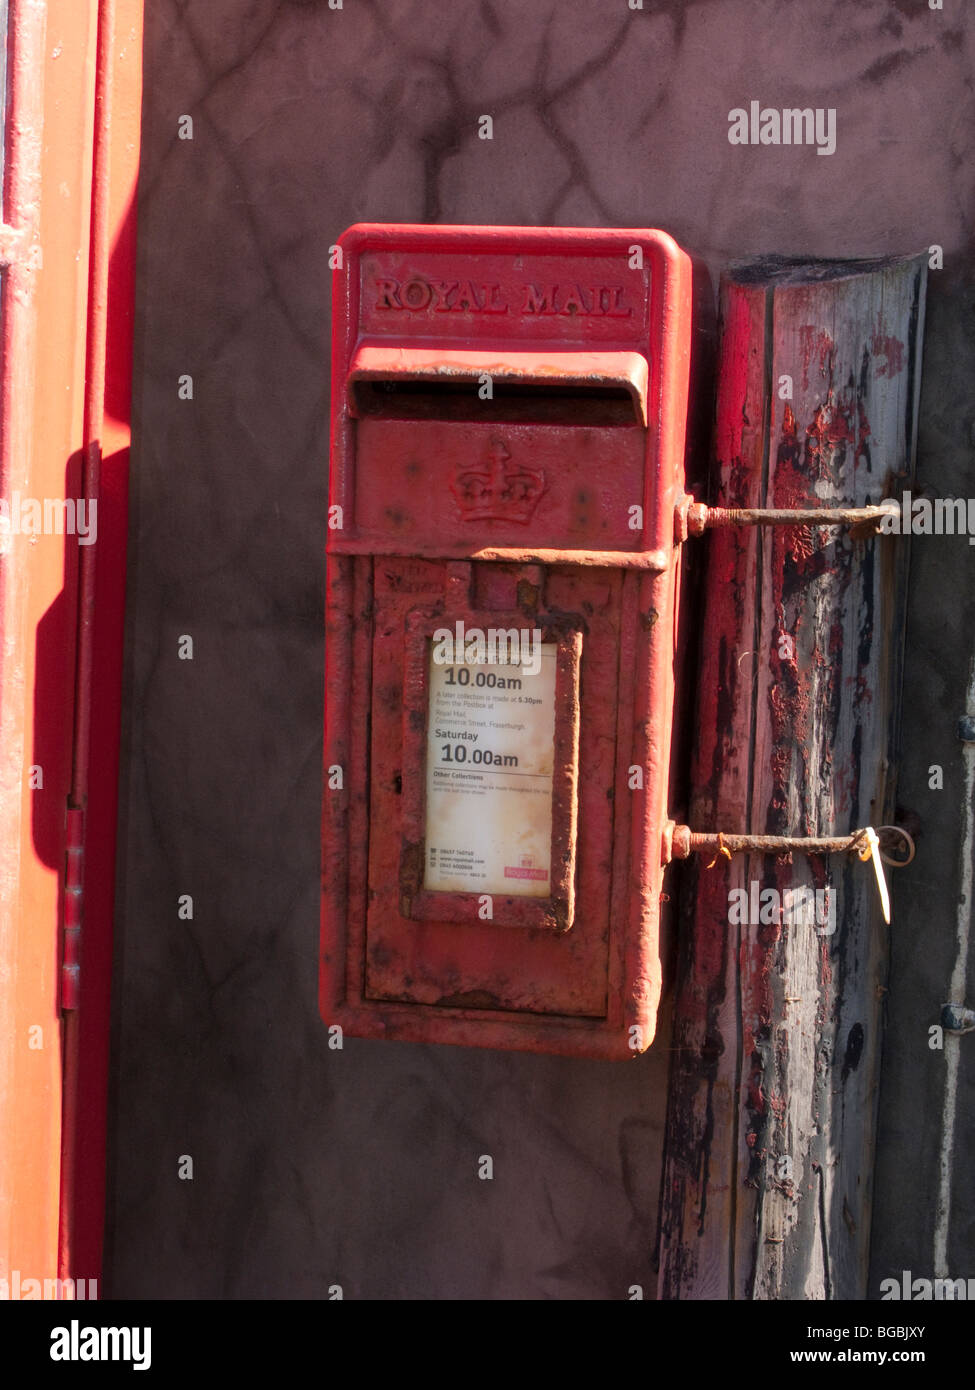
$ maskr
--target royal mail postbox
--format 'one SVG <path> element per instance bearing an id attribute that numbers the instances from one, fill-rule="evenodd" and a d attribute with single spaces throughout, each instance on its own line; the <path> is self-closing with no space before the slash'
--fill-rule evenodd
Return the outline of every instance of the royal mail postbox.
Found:
<path id="1" fill-rule="evenodd" d="M 328 528 L 321 1002 L 324 1023 L 355 1035 L 624 1058 L 652 1041 L 660 986 L 658 930 L 671 732 L 677 587 L 674 511 L 682 496 L 691 294 L 691 262 L 669 237 L 657 231 L 359 225 L 344 234 L 335 270 L 331 458 Z"/>

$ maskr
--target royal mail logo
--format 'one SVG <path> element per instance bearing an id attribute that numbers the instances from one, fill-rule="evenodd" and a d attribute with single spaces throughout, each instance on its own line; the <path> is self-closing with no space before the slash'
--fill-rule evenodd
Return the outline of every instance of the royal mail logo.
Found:
<path id="1" fill-rule="evenodd" d="M 517 866 L 505 865 L 504 870 L 504 877 L 506 878 L 536 881 L 544 881 L 549 878 L 548 870 L 534 866 L 533 856 L 527 855 L 521 855 Z"/>
<path id="2" fill-rule="evenodd" d="M 404 281 L 382 277 L 375 281 L 377 292 L 375 309 L 419 313 L 473 313 L 487 315 L 502 315 L 510 313 L 533 317 L 542 316 L 628 318 L 634 310 L 624 302 L 625 287 L 620 285 L 565 283 L 534 284 L 530 283 L 515 287 L 502 286 L 499 282 L 443 281 L 414 277 Z"/>
<path id="3" fill-rule="evenodd" d="M 459 468 L 450 487 L 465 521 L 500 520 L 528 524 L 545 489 L 544 472 L 519 464 L 512 464 L 510 451 L 502 439 L 493 437 L 482 464 Z"/>

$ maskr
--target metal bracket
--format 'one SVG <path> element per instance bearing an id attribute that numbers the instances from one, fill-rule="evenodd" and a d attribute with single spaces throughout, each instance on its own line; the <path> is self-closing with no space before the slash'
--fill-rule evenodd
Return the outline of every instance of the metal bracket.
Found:
<path id="1" fill-rule="evenodd" d="M 722 832 L 693 832 L 690 827 L 669 822 L 665 828 L 663 850 L 665 864 L 672 858 L 687 858 L 691 853 L 704 851 L 713 852 L 712 868 L 721 854 L 729 860 L 735 852 L 755 852 L 769 854 L 783 854 L 795 851 L 806 854 L 823 854 L 856 852 L 861 861 L 871 861 L 874 869 L 884 920 L 890 923 L 890 899 L 881 861 L 897 867 L 910 863 L 915 853 L 914 841 L 907 831 L 898 826 L 864 827 L 842 837 L 811 837 L 726 834 Z M 892 840 L 901 843 L 900 855 L 892 854 Z M 885 839 L 888 847 L 885 851 L 881 846 Z"/>
<path id="2" fill-rule="evenodd" d="M 848 835 L 835 837 L 808 837 L 737 834 L 722 832 L 693 832 L 689 826 L 670 823 L 665 828 L 665 861 L 688 858 L 693 853 L 704 852 L 722 854 L 729 858 L 735 853 L 748 852 L 782 854 L 794 851 L 806 854 L 824 855 L 853 851 L 861 854 L 869 842 L 868 828 L 857 829 Z M 913 860 L 915 853 L 914 839 L 900 826 L 882 826 L 876 831 L 880 844 L 879 853 L 884 862 L 895 867 L 903 867 Z M 901 847 L 900 853 L 894 852 L 898 841 Z"/>
<path id="3" fill-rule="evenodd" d="M 696 501 L 688 494 L 675 507 L 675 538 L 678 543 L 711 529 L 753 525 L 799 525 L 848 526 L 877 534 L 884 516 L 901 516 L 900 508 L 892 504 L 862 507 L 778 509 L 770 508 L 731 508 L 711 507 Z"/>

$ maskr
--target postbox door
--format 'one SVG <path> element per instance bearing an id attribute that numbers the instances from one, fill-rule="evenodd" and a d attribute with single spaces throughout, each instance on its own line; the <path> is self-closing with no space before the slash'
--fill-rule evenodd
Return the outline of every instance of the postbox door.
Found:
<path id="1" fill-rule="evenodd" d="M 611 952 L 610 920 L 613 844 L 629 842 L 615 821 L 629 812 L 616 796 L 618 751 L 616 723 L 621 679 L 625 680 L 625 643 L 620 640 L 627 582 L 623 573 L 560 568 L 545 573 L 541 587 L 536 566 L 470 564 L 471 605 L 461 608 L 445 591 L 445 567 L 432 562 L 394 558 L 373 562 L 374 632 L 371 711 L 368 900 L 365 957 L 365 998 L 459 1009 L 507 1010 L 604 1019 L 622 963 L 618 942 Z M 530 676 L 501 676 L 504 686 L 486 684 L 495 673 L 490 664 L 468 668 L 484 684 L 451 692 L 452 727 L 441 737 L 431 719 L 429 692 L 408 689 L 416 642 L 428 643 L 426 629 L 466 620 L 467 630 L 509 629 L 516 619 L 556 661 L 561 648 L 566 675 L 552 709 L 553 681 L 535 706 Z M 554 854 L 534 870 L 554 881 L 563 860 L 571 865 L 572 922 L 551 913 L 532 919 L 529 911 L 550 901 L 520 878 L 520 835 L 528 797 L 545 806 L 543 779 L 511 763 L 500 750 L 521 747 L 522 729 L 537 717 L 553 721 L 549 793 Z M 432 767 L 458 780 L 441 795 L 440 816 L 455 814 L 466 830 L 451 843 L 460 891 L 417 890 L 419 869 L 428 886 L 430 855 L 444 849 L 415 835 L 429 826 L 424 804 Z M 511 819 L 503 869 L 515 890 L 507 893 L 495 877 L 479 892 L 485 867 L 479 817 L 487 840 L 498 815 Z M 448 732 L 466 753 L 459 769 Z M 579 705 L 587 714 L 580 729 Z"/>

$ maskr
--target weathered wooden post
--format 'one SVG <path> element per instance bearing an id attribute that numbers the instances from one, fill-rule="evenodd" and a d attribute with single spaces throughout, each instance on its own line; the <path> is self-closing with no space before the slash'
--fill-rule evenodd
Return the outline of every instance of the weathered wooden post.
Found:
<path id="1" fill-rule="evenodd" d="M 660 1298 L 864 1298 L 888 941 L 873 870 L 854 855 L 793 854 L 698 857 L 686 872 L 660 1226 Z M 707 540 L 708 570 L 689 823 L 693 829 L 784 835 L 835 835 L 892 822 L 909 541 L 865 527 L 774 526 L 717 529 Z M 728 507 L 864 506 L 898 498 L 912 485 L 927 258 L 816 264 L 767 260 L 732 270 L 722 282 L 713 501 Z"/>

